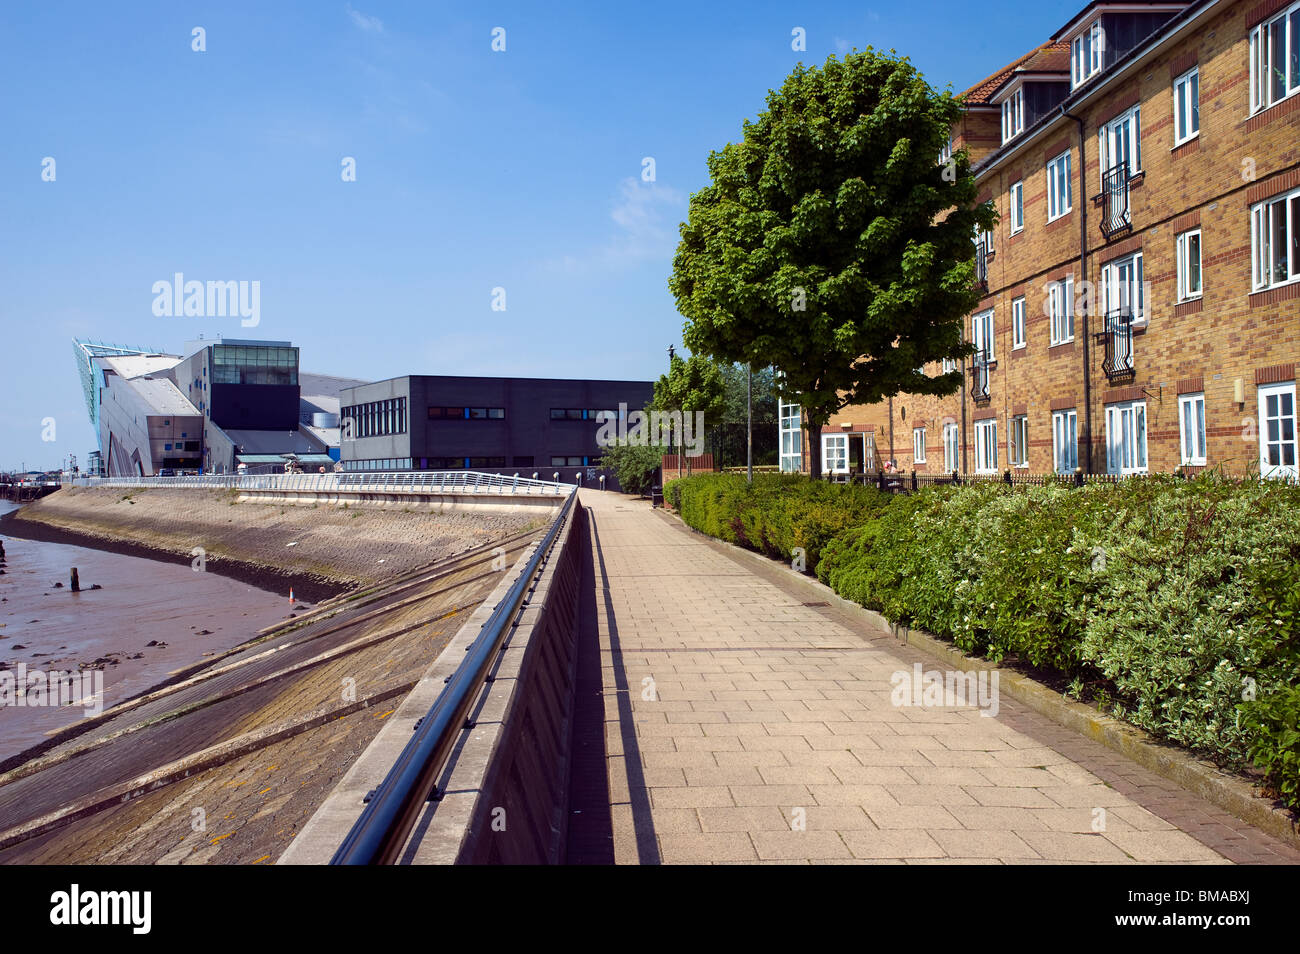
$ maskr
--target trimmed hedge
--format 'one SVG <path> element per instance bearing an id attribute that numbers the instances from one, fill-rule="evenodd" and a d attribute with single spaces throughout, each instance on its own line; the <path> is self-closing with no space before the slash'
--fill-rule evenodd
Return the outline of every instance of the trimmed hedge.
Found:
<path id="1" fill-rule="evenodd" d="M 950 640 L 964 651 L 998 660 L 1010 655 L 1069 681 L 1071 695 L 1090 694 L 1103 708 L 1158 736 L 1239 769 L 1252 761 L 1267 774 L 1270 788 L 1294 809 L 1300 804 L 1300 488 L 1274 481 L 1231 481 L 1205 473 L 1191 481 L 1161 475 L 1075 489 L 1065 483 L 1013 488 L 1000 484 L 929 488 L 908 496 L 890 497 L 868 488 L 817 483 L 792 475 L 746 485 L 743 478 L 713 475 L 675 482 L 670 498 L 688 524 L 706 533 L 786 559 L 796 544 L 808 549 L 808 567 L 842 596 Z"/>

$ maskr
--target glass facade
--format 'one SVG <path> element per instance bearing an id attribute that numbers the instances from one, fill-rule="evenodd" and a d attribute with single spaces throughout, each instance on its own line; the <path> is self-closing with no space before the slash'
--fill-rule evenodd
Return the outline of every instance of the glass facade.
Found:
<path id="1" fill-rule="evenodd" d="M 214 384 L 297 385 L 299 352 L 297 347 L 238 345 L 213 345 L 212 350 L 212 379 Z"/>

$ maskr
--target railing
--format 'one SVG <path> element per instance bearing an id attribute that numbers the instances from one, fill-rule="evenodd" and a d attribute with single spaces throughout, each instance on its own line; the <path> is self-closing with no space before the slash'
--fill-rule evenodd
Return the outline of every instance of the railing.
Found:
<path id="1" fill-rule="evenodd" d="M 528 495 L 569 494 L 574 490 L 574 485 L 525 477 L 468 471 L 409 471 L 382 473 L 350 473 L 254 475 L 204 475 L 200 476 L 76 478 L 65 479 L 65 485 L 88 487 L 185 488 L 331 492 L 518 494 Z"/>
<path id="2" fill-rule="evenodd" d="M 927 486 L 982 484 L 1000 483 L 1011 486 L 1035 486 L 1058 485 L 1080 487 L 1091 484 L 1106 484 L 1119 482 L 1118 475 L 1106 473 L 1086 474 L 1081 471 L 1069 474 L 1036 474 L 1007 470 L 1000 473 L 964 473 L 960 472 L 934 473 L 870 471 L 851 474 L 822 474 L 822 480 L 869 485 L 890 493 L 909 493 Z"/>
<path id="3" fill-rule="evenodd" d="M 1104 237 L 1108 239 L 1119 231 L 1132 226 L 1129 198 L 1130 170 L 1126 159 L 1104 172 L 1102 183 L 1102 191 L 1096 198 L 1103 208 L 1100 224 Z"/>
<path id="4" fill-rule="evenodd" d="M 987 350 L 981 349 L 975 353 L 972 359 L 971 369 L 972 379 L 971 392 L 972 400 L 979 402 L 989 400 L 989 360 Z"/>
<path id="5" fill-rule="evenodd" d="M 565 522 L 571 518 L 576 493 L 571 495 L 506 596 L 498 603 L 469 648 L 464 659 L 417 728 L 330 862 L 334 865 L 390 864 L 396 861 L 427 800 L 436 793 L 436 782 L 466 722 L 466 718 L 504 639 L 515 622 Z"/>
<path id="6" fill-rule="evenodd" d="M 988 272 L 988 267 L 992 254 L 988 249 L 986 244 L 982 239 L 975 242 L 976 251 L 975 260 L 975 275 L 977 288 L 982 292 L 987 292 L 989 279 Z"/>
<path id="7" fill-rule="evenodd" d="M 1126 307 L 1106 313 L 1104 330 L 1095 335 L 1102 342 L 1104 351 L 1103 371 L 1109 381 L 1134 376 L 1132 316 Z"/>

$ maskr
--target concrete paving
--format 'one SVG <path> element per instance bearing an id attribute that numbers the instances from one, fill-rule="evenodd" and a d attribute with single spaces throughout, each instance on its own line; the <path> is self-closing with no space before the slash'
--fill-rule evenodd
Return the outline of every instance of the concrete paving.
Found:
<path id="1" fill-rule="evenodd" d="M 806 605 L 780 572 L 754 569 L 648 504 L 616 495 L 583 490 L 580 503 L 589 508 L 594 584 L 591 643 L 600 647 L 601 675 L 592 692 L 602 696 L 608 805 L 587 805 L 571 824 L 570 860 L 610 860 L 620 863 L 1298 863 L 1300 853 L 1121 755 L 1061 727 L 1004 695 L 993 700 L 947 695 L 940 705 L 902 704 L 899 673 L 943 671 L 944 665 L 836 606 Z M 589 751 L 575 761 L 586 772 L 601 759 Z"/>

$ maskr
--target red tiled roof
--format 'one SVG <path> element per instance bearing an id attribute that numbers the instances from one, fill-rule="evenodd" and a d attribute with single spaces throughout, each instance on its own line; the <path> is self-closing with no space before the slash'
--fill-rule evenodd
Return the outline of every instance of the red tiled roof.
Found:
<path id="1" fill-rule="evenodd" d="M 967 106 L 988 105 L 990 97 L 1017 71 L 1047 72 L 1068 72 L 1070 51 L 1068 43 L 1057 43 L 1049 42 L 1025 54 L 1007 66 L 963 92 Z"/>

